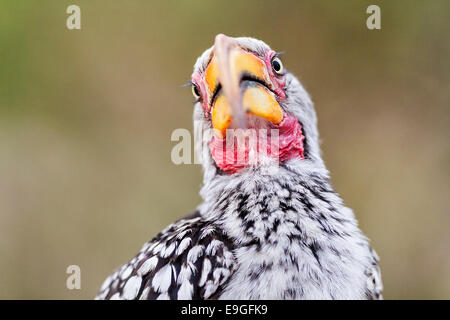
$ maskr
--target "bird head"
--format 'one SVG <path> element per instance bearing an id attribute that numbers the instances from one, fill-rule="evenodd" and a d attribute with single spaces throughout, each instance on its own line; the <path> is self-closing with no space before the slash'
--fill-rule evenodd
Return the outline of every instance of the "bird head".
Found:
<path id="1" fill-rule="evenodd" d="M 310 98 L 298 80 L 284 68 L 280 55 L 262 41 L 247 37 L 233 38 L 220 34 L 215 37 L 214 45 L 203 53 L 196 62 L 192 76 L 192 92 L 195 98 L 194 119 L 194 128 L 198 137 L 196 148 L 201 157 L 205 171 L 213 175 L 228 175 L 239 174 L 249 169 L 277 166 L 281 163 L 301 167 L 309 164 L 322 165 L 319 147 L 316 114 Z"/>

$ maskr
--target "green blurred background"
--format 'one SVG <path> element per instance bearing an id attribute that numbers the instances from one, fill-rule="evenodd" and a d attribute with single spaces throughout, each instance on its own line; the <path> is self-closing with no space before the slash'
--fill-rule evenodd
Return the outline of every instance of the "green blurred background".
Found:
<path id="1" fill-rule="evenodd" d="M 176 166 L 170 161 L 171 133 L 176 128 L 192 128 L 192 99 L 190 89 L 180 87 L 189 79 L 195 59 L 212 44 L 216 33 L 260 38 L 276 50 L 285 51 L 284 64 L 301 79 L 316 104 L 324 157 L 337 190 L 357 215 L 362 229 L 371 239 L 380 256 L 386 298 L 450 298 L 449 133 L 450 1 L 194 1 L 141 1 L 71 0 L 36 1 L 0 0 L 0 298 L 91 299 L 104 279 L 113 269 L 130 259 L 146 241 L 171 222 L 189 212 L 200 202 L 201 168 L 197 165 Z M 383 29 L 373 32 L 366 28 L 366 7 L 371 4 L 380 4 Z M 82 290 L 66 290 L 66 267 L 72 264 L 81 266 Z M 81 6 L 82 30 L 66 29 L 66 9 L 71 3 Z"/>

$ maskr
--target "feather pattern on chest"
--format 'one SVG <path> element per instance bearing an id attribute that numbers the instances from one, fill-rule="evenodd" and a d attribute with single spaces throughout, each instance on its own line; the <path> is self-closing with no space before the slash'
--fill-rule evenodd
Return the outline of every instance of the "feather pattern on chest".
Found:
<path id="1" fill-rule="evenodd" d="M 371 250 L 367 240 L 361 233 L 351 210 L 345 207 L 328 182 L 327 173 L 314 170 L 301 174 L 286 166 L 281 166 L 274 175 L 273 169 L 254 171 L 230 181 L 226 175 L 206 187 L 208 196 L 195 215 L 172 224 L 144 246 L 138 255 L 106 280 L 97 298 L 106 299 L 320 299 L 381 299 L 381 284 L 376 254 Z"/>
<path id="2" fill-rule="evenodd" d="M 294 167 L 282 166 L 272 173 L 274 169 L 250 171 L 237 180 L 225 176 L 204 187 L 209 197 L 199 210 L 206 218 L 216 222 L 235 243 L 234 253 L 238 267 L 220 297 L 226 299 L 236 298 L 267 299 L 362 299 L 374 294 L 368 288 L 368 273 L 374 272 L 372 269 L 376 259 L 372 253 L 367 240 L 360 232 L 352 211 L 343 205 L 342 201 L 330 185 L 327 172 L 314 169 L 308 170 L 304 167 L 301 174 Z"/>

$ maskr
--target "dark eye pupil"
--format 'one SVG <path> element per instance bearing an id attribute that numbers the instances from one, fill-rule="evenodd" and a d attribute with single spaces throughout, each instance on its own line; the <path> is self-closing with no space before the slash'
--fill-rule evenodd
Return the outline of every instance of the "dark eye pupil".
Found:
<path id="1" fill-rule="evenodd" d="M 200 94 L 198 90 L 197 85 L 196 87 L 195 85 L 193 89 L 196 96 L 200 96 Z"/>
<path id="2" fill-rule="evenodd" d="M 277 71 L 277 72 L 281 70 L 281 66 L 279 61 L 278 60 L 274 60 L 272 63 L 272 65 L 275 71 Z"/>

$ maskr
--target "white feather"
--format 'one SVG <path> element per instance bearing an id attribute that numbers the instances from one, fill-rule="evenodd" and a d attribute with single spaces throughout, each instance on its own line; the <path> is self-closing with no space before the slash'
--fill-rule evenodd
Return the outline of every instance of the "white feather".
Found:
<path id="1" fill-rule="evenodd" d="M 154 276 L 152 282 L 152 286 L 156 292 L 162 292 L 162 293 L 167 291 L 172 281 L 172 268 L 171 264 L 167 264 L 161 268 Z"/>

